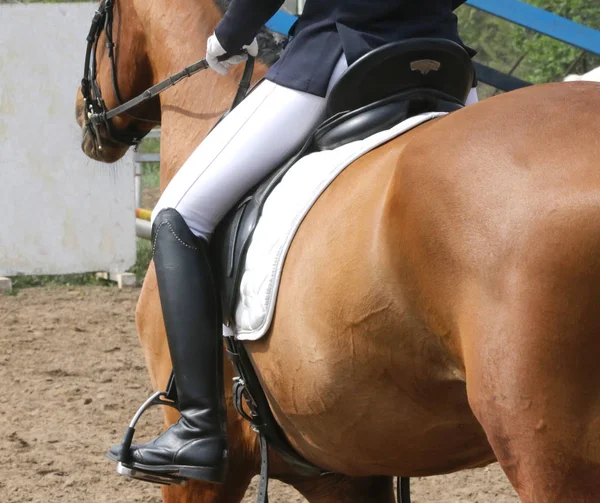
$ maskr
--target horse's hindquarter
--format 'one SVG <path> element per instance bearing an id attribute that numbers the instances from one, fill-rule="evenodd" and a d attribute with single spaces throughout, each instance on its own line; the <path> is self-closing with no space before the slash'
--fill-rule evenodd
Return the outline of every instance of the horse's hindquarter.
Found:
<path id="1" fill-rule="evenodd" d="M 556 202 L 557 179 L 576 185 L 565 162 L 578 152 L 581 141 L 598 141 L 593 135 L 573 129 L 599 122 L 590 109 L 590 92 L 583 87 L 572 89 L 550 86 L 499 97 L 424 126 L 366 156 L 347 169 L 323 195 L 302 224 L 287 257 L 271 337 L 249 346 L 279 422 L 301 454 L 323 467 L 348 474 L 435 474 L 486 463 L 494 459 L 488 443 L 467 402 L 463 350 L 477 331 L 472 324 L 474 313 L 489 311 L 491 303 L 472 294 L 502 289 L 519 232 L 540 209 Z M 598 176 L 589 171 L 585 187 L 600 187 Z"/>

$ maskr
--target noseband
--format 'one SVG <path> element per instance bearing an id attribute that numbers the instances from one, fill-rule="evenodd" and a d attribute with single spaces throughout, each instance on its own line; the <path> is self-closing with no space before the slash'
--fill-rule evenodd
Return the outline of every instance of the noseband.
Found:
<path id="1" fill-rule="evenodd" d="M 135 98 L 123 103 L 118 87 L 114 49 L 115 45 L 112 38 L 114 0 L 102 0 L 97 11 L 95 12 L 87 39 L 84 73 L 81 83 L 81 90 L 84 100 L 84 119 L 87 130 L 94 136 L 99 148 L 103 148 L 98 126 L 104 126 L 109 136 L 108 140 L 120 147 L 136 146 L 149 133 L 132 130 L 115 128 L 111 121 L 113 117 L 127 112 L 140 104 L 153 98 L 185 78 L 189 77 L 202 70 L 210 68 L 206 60 L 201 60 L 187 67 L 150 88 Z M 99 39 L 104 30 L 108 55 L 110 62 L 113 92 L 118 106 L 108 111 L 97 80 L 97 64 L 96 55 Z M 245 97 L 249 88 L 254 68 L 254 58 L 248 55 L 245 68 L 235 97 L 231 109 L 235 108 Z M 134 119 L 159 124 L 159 122 L 132 116 Z M 220 57 L 219 60 L 225 60 L 232 56 L 227 54 Z"/>

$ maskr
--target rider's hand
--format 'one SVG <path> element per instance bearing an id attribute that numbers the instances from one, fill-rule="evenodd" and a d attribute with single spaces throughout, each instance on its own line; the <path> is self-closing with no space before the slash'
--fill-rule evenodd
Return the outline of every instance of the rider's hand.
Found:
<path id="1" fill-rule="evenodd" d="M 221 45 L 214 33 L 207 41 L 207 48 L 206 61 L 213 70 L 222 75 L 226 74 L 232 65 L 236 65 L 246 60 L 248 55 L 255 57 L 258 55 L 258 44 L 256 38 L 249 45 L 245 45 L 242 47 L 243 53 L 234 55 L 223 61 L 219 61 L 219 57 L 226 54 L 226 50 Z"/>

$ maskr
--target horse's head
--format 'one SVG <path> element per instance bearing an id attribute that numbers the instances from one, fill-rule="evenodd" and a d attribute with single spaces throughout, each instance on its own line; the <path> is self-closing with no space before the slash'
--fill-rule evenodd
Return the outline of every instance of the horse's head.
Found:
<path id="1" fill-rule="evenodd" d="M 102 0 L 100 4 L 88 36 L 88 45 L 86 55 L 86 74 L 77 92 L 76 103 L 76 120 L 82 128 L 82 149 L 86 155 L 94 159 L 105 162 L 114 162 L 123 157 L 130 146 L 134 145 L 160 121 L 160 110 L 158 100 L 153 99 L 111 119 L 94 124 L 89 120 L 92 113 L 103 113 L 140 94 L 153 84 L 154 78 L 147 51 L 147 42 L 142 24 L 133 0 Z"/>

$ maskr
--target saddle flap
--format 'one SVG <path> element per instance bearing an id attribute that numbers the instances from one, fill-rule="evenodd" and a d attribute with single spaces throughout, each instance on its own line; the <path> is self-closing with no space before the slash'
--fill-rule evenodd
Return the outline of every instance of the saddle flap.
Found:
<path id="1" fill-rule="evenodd" d="M 216 280 L 221 298 L 223 323 L 231 324 L 234 320 L 245 256 L 250 244 L 252 235 L 260 217 L 264 203 L 271 192 L 285 174 L 304 153 L 308 147 L 308 143 L 297 154 L 262 182 L 251 189 L 235 208 L 230 211 L 218 226 L 211 242 L 211 250 L 216 273 Z"/>

